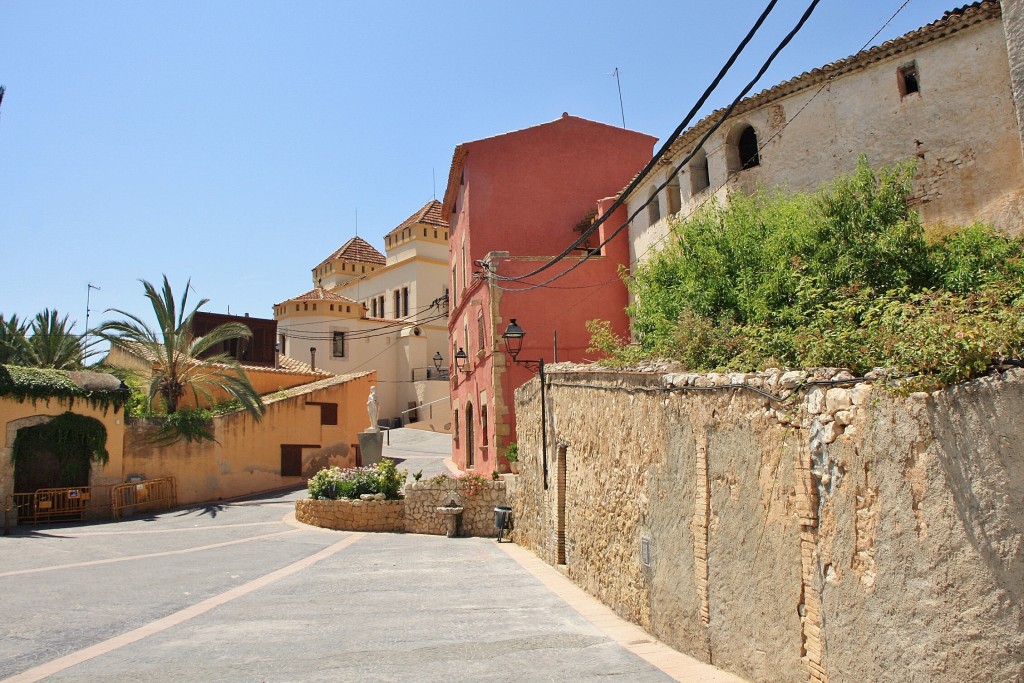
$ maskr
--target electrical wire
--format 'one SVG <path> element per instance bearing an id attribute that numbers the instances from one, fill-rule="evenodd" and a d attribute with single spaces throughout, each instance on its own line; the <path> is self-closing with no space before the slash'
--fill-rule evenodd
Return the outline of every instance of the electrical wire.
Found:
<path id="1" fill-rule="evenodd" d="M 756 84 L 767 70 L 781 51 L 785 48 L 802 28 L 821 0 L 812 0 L 796 24 L 775 48 L 755 75 L 722 113 L 689 154 L 684 157 L 665 181 L 652 192 L 650 197 L 632 212 L 627 219 L 606 237 L 593 251 L 599 251 L 627 227 L 634 218 L 655 199 L 658 195 L 703 146 L 711 136 L 723 125 L 737 105 Z M 589 253 L 564 271 L 539 284 L 522 288 L 505 288 L 506 291 L 528 291 L 546 286 L 576 269 L 590 257 Z M 538 273 L 563 259 L 564 255 L 552 259 L 548 264 L 527 274 L 511 277 L 496 276 L 502 281 L 514 282 Z M 490 274 L 497 276 L 490 268 Z"/>
<path id="2" fill-rule="evenodd" d="M 616 197 L 611 206 L 568 247 L 560 254 L 544 265 L 529 273 L 523 275 L 522 278 L 531 277 L 549 268 L 575 251 L 622 205 L 633 191 L 657 165 L 660 160 L 668 151 L 677 138 L 683 133 L 697 113 L 727 74 L 749 42 L 754 37 L 779 0 L 770 0 L 752 27 L 740 42 L 716 76 L 707 87 L 688 113 L 644 168 L 634 177 L 623 191 Z"/>

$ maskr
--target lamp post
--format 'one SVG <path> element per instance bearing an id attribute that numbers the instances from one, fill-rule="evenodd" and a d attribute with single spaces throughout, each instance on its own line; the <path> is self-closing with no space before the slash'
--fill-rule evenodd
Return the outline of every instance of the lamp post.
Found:
<path id="1" fill-rule="evenodd" d="M 457 370 L 463 372 L 467 372 L 466 367 L 468 360 L 468 355 L 462 347 L 459 347 L 454 357 Z"/>
<path id="2" fill-rule="evenodd" d="M 440 373 L 443 361 L 443 357 L 441 355 L 439 351 L 434 354 L 432 358 L 435 370 Z"/>
<path id="3" fill-rule="evenodd" d="M 502 337 L 505 343 L 506 351 L 514 363 L 530 369 L 536 369 L 540 382 L 541 415 L 542 429 L 542 461 L 543 483 L 544 490 L 548 488 L 548 469 L 546 427 L 546 401 L 544 367 L 544 359 L 519 359 L 518 357 L 522 349 L 523 340 L 526 333 L 517 323 L 516 319 L 512 318 Z"/>

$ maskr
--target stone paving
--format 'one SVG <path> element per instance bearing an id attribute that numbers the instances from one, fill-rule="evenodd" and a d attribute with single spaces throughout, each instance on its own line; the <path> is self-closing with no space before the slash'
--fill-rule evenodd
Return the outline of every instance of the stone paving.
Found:
<path id="1" fill-rule="evenodd" d="M 119 522 L 18 527 L 10 537 L 0 537 L 0 681 L 396 681 L 732 681 L 738 679 L 667 649 L 638 629 L 622 621 L 524 549 L 490 539 L 326 531 L 295 523 L 292 509 L 304 490 L 163 513 Z M 441 461 L 445 453 L 426 453 Z"/>

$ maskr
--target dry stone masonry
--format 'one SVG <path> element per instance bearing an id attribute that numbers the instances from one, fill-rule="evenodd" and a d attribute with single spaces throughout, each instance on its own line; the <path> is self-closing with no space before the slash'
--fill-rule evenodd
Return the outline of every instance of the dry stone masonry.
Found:
<path id="1" fill-rule="evenodd" d="M 626 374 L 561 363 L 547 367 L 548 481 L 544 483 L 537 378 L 516 393 L 521 472 L 513 501 L 517 541 L 553 564 L 564 563 L 568 576 L 618 612 L 679 649 L 753 680 L 792 681 L 1020 680 L 1024 673 L 1024 472 L 1024 370 L 1012 370 L 927 394 L 895 395 L 883 370 L 859 379 L 840 369 L 693 374 L 654 364 Z"/>
<path id="2" fill-rule="evenodd" d="M 371 531 L 404 532 L 442 535 L 446 533 L 444 515 L 437 511 L 438 507 L 446 505 L 453 500 L 464 509 L 459 519 L 458 536 L 497 537 L 497 531 L 494 524 L 494 507 L 508 505 L 505 481 L 478 481 L 471 491 L 467 491 L 464 484 L 456 484 L 457 480 L 448 478 L 442 482 L 425 481 L 406 484 L 404 500 L 320 500 L 304 499 L 296 501 L 296 519 L 301 522 L 326 528 L 351 531 Z"/>

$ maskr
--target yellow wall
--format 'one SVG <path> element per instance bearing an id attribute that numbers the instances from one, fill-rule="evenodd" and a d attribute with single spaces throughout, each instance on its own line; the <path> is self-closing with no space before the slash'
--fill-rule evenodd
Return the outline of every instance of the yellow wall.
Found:
<path id="1" fill-rule="evenodd" d="M 69 411 L 99 420 L 107 430 L 107 448 L 109 459 L 106 465 L 93 464 L 90 476 L 90 485 L 106 485 L 120 483 L 122 478 L 123 451 L 125 430 L 123 409 L 116 411 L 111 407 L 106 409 L 94 407 L 82 399 L 75 399 L 72 404 L 68 399 L 54 398 L 43 400 L 19 402 L 10 398 L 0 398 L 0 520 L 3 520 L 3 507 L 8 495 L 14 493 L 14 468 L 11 458 L 13 445 L 18 429 L 43 423 L 46 417 L 55 417 Z"/>
<path id="2" fill-rule="evenodd" d="M 214 418 L 215 443 L 179 443 L 161 449 L 145 442 L 145 437 L 152 428 L 142 421 L 130 425 L 126 436 L 124 462 L 124 476 L 139 475 L 149 478 L 171 476 L 176 477 L 178 504 L 214 501 L 301 483 L 323 466 L 332 465 L 347 467 L 356 465 L 353 444 L 358 443 L 357 434 L 368 426 L 366 400 L 370 388 L 377 380 L 374 372 L 346 378 L 333 378 L 314 383 L 304 392 L 302 388 L 292 389 L 289 396 L 270 400 L 261 422 L 257 423 L 247 413 L 240 411 Z M 303 476 L 285 477 L 280 476 L 282 443 L 312 446 L 303 450 Z M 338 425 L 320 425 L 321 407 L 310 402 L 336 403 L 338 407 Z"/>

